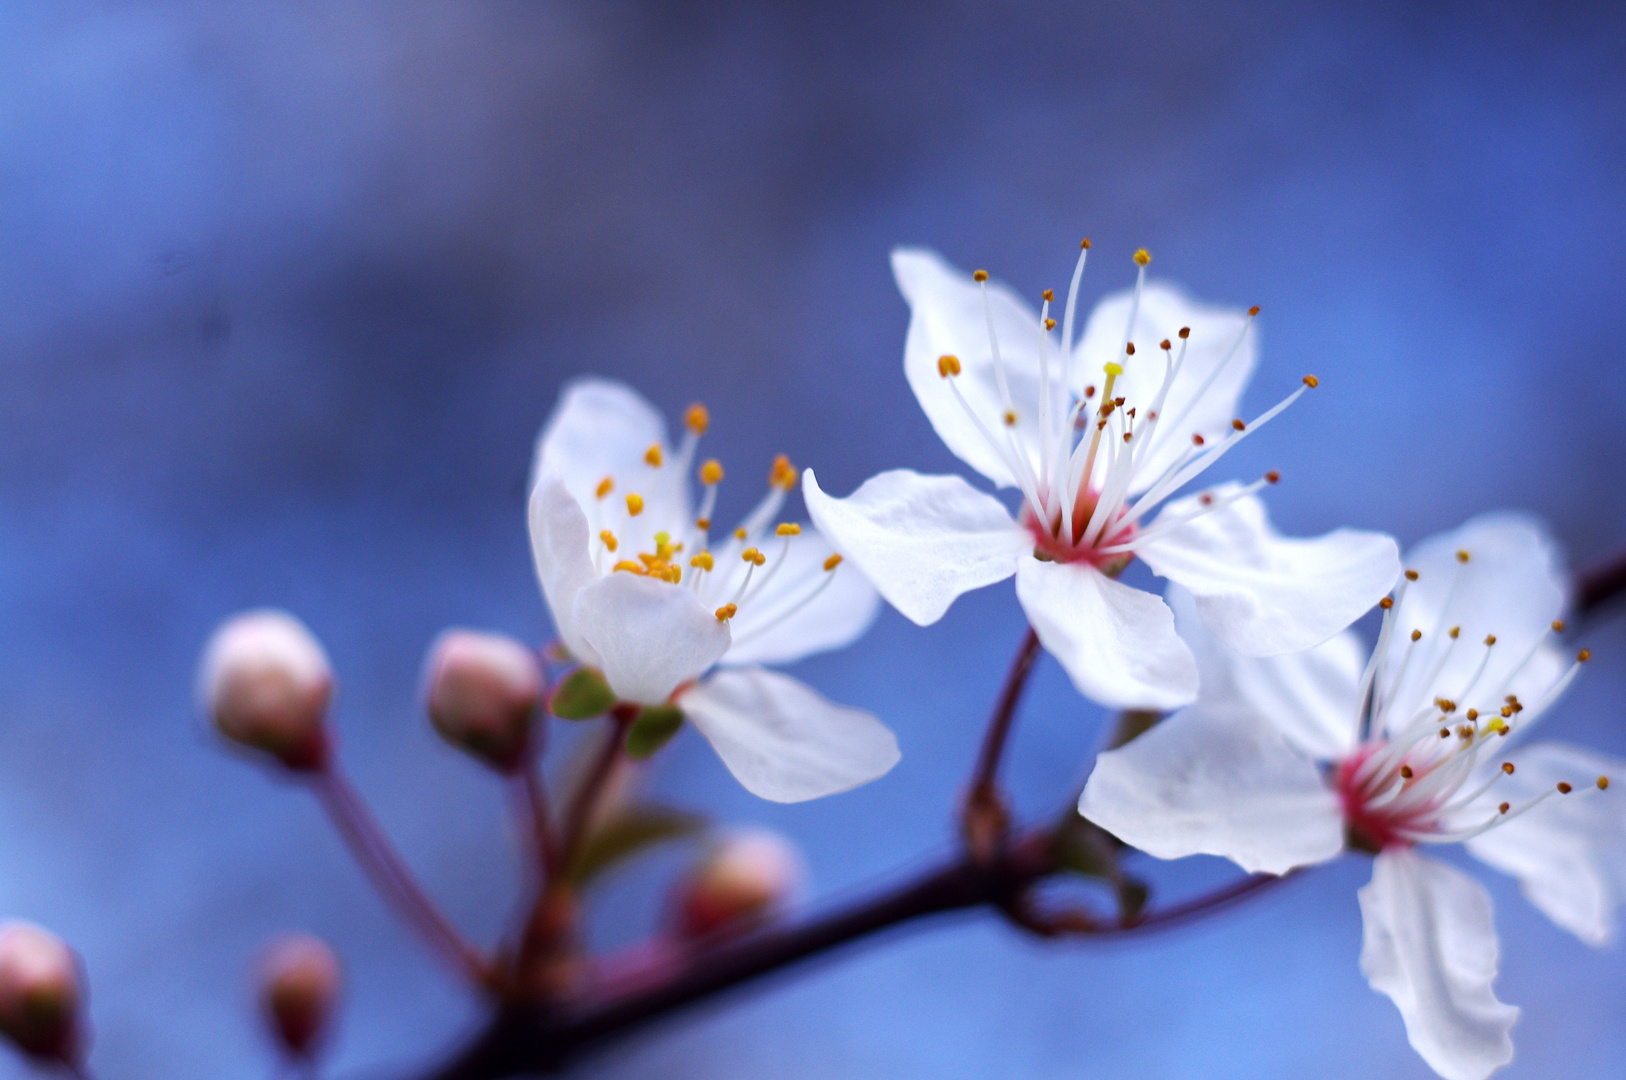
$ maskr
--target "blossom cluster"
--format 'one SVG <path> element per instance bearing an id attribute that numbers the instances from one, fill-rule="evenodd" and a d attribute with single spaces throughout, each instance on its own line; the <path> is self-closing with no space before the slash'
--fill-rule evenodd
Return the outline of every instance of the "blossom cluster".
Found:
<path id="1" fill-rule="evenodd" d="M 575 900 L 603 858 L 689 829 L 681 820 L 628 809 L 626 771 L 691 726 L 749 793 L 782 803 L 835 795 L 883 777 L 901 758 L 895 734 L 869 711 L 835 702 L 777 668 L 857 641 L 887 604 L 922 627 L 940 620 L 959 595 L 1009 579 L 1035 636 L 1084 698 L 1157 720 L 1100 755 L 1078 801 L 1076 818 L 1155 858 L 1221 855 L 1252 874 L 1283 875 L 1346 855 L 1372 859 L 1371 882 L 1360 890 L 1361 970 L 1400 1010 L 1413 1048 L 1448 1080 L 1479 1080 L 1511 1060 L 1516 1009 L 1496 997 L 1497 944 L 1488 893 L 1472 876 L 1421 852 L 1451 843 L 1518 880 L 1533 905 L 1590 945 L 1609 942 L 1626 892 L 1626 815 L 1607 791 L 1618 764 L 1586 749 L 1525 739 L 1589 659 L 1563 646 L 1571 586 L 1555 543 L 1540 522 L 1520 512 L 1491 512 L 1407 552 L 1382 533 L 1345 528 L 1307 539 L 1278 533 L 1260 497 L 1280 476 L 1206 481 L 1223 457 L 1321 384 L 1307 373 L 1251 419 L 1238 408 L 1258 360 L 1257 309 L 1207 304 L 1148 274 L 1150 254 L 1136 251 L 1134 283 L 1077 317 L 1090 241 L 1083 241 L 1064 301 L 1048 290 L 1032 305 L 982 271 L 967 274 L 926 249 L 895 250 L 891 268 L 910 313 L 902 367 L 909 386 L 946 448 L 990 486 L 898 467 L 839 497 L 781 455 L 769 464 L 754 507 L 730 527 L 715 520 L 726 468 L 701 450 L 712 416 L 699 404 L 685 411 L 675 440 L 661 413 L 625 384 L 591 376 L 568 384 L 537 440 L 526 511 L 536 576 L 558 640 L 541 649 L 489 631 L 449 630 L 429 650 L 424 707 L 439 734 L 529 792 L 544 884 L 515 953 L 492 960 L 467 947 L 422 899 L 341 781 L 328 724 L 335 683 L 323 646 L 289 613 L 253 611 L 225 623 L 206 649 L 198 684 L 204 712 L 223 736 L 311 779 L 398 906 L 476 980 L 503 993 L 556 993 L 599 978 L 577 962 Z M 774 912 L 802 877 L 796 855 L 771 835 L 720 833 L 683 880 L 661 957 L 737 931 Z M 299 939 L 273 953 L 266 1008 L 288 1049 L 306 1053 L 331 1004 L 339 969 L 323 944 Z M 543 715 L 571 721 L 608 719 L 598 766 L 580 776 L 570 805 L 549 807 L 533 776 Z M 5 943 L 65 986 L 73 966 L 56 945 L 20 928 L 0 937 L 0 1026 L 6 1021 Z M 33 1045 L 65 1059 L 75 1037 L 71 1011 Z M 1372 648 L 1352 626 L 1376 608 L 1382 612 Z M 1162 594 L 1128 582 L 1164 578 Z"/>

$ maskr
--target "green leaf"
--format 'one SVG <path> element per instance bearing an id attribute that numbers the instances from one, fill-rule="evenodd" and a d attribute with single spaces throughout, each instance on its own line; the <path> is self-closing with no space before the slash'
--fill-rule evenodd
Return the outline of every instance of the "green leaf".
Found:
<path id="1" fill-rule="evenodd" d="M 639 713 L 627 734 L 626 751 L 629 757 L 635 760 L 647 759 L 664 746 L 680 729 L 684 720 L 684 715 L 679 707 L 672 705 L 645 706 Z"/>
<path id="2" fill-rule="evenodd" d="M 663 807 L 645 804 L 632 806 L 614 813 L 590 833 L 566 873 L 568 879 L 578 888 L 582 888 L 609 869 L 630 857 L 658 844 L 696 835 L 706 827 L 706 820 L 698 815 Z"/>
<path id="3" fill-rule="evenodd" d="M 617 703 L 617 698 L 598 671 L 587 667 L 579 667 L 562 681 L 551 696 L 549 709 L 558 718 L 570 720 L 584 720 L 602 715 Z"/>

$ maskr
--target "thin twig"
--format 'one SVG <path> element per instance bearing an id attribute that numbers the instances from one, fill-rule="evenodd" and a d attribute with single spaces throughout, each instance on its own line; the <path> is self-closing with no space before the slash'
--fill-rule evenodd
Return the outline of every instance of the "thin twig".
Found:
<path id="1" fill-rule="evenodd" d="M 545 884 L 559 873 L 561 855 L 558 838 L 554 830 L 543 781 L 534 761 L 528 761 L 519 774 L 518 781 L 530 824 L 529 829 L 541 870 L 541 879 Z"/>
<path id="2" fill-rule="evenodd" d="M 609 715 L 614 725 L 591 770 L 577 788 L 565 826 L 565 836 L 560 861 L 561 870 L 568 870 L 584 842 L 602 794 L 622 755 L 627 732 L 636 715 L 634 708 L 619 704 Z"/>
<path id="3" fill-rule="evenodd" d="M 1029 627 L 1015 656 L 987 728 L 972 777 L 971 786 L 972 791 L 991 789 L 994 785 L 1016 709 L 1039 650 L 1039 640 L 1035 631 Z"/>
<path id="4" fill-rule="evenodd" d="M 344 840 L 377 889 L 450 965 L 477 985 L 485 985 L 489 977 L 488 965 L 477 950 L 463 938 L 422 888 L 339 766 L 331 764 L 312 774 L 312 786 Z"/>

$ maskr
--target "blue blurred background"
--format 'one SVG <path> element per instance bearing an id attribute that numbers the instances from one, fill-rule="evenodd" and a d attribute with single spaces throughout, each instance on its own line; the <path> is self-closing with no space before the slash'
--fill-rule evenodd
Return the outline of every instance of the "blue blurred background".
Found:
<path id="1" fill-rule="evenodd" d="M 1262 306 L 1263 360 L 1245 411 L 1257 412 L 1315 370 L 1324 386 L 1233 457 L 1235 476 L 1282 468 L 1272 513 L 1290 533 L 1355 523 L 1415 540 L 1494 506 L 1544 513 L 1580 565 L 1626 543 L 1622 273 L 1626 270 L 1626 15 L 1616 6 L 1468 4 L 696 5 L 609 3 L 20 3 L 0 12 L 0 912 L 47 922 L 83 951 L 92 984 L 96 1072 L 114 1078 L 265 1075 L 272 1063 L 250 1008 L 248 964 L 271 934 L 306 927 L 338 943 L 352 979 L 335 1072 L 397 1073 L 449 1049 L 479 1011 L 388 917 L 306 796 L 212 745 L 192 714 L 194 657 L 216 621 L 245 605 L 283 604 L 310 622 L 338 666 L 344 758 L 430 889 L 482 940 L 500 933 L 518 890 L 502 792 L 430 735 L 416 698 L 422 650 L 448 623 L 546 635 L 521 510 L 531 441 L 563 380 L 586 371 L 625 377 L 673 415 L 693 399 L 712 406 L 711 450 L 742 478 L 783 450 L 842 493 L 882 467 L 957 468 L 911 400 L 899 365 L 907 314 L 886 268 L 892 244 L 926 243 L 1032 293 L 1064 285 L 1080 235 L 1096 239 L 1086 298 L 1126 285 L 1136 245 L 1204 298 Z M 1139 943 L 1042 947 L 987 919 L 928 928 L 685 1014 L 580 1067 L 610 1077 L 1422 1077 L 1396 1011 L 1358 975 L 1360 862 L 1350 858 L 1222 918 Z M 788 809 L 751 799 L 692 733 L 675 743 L 652 780 L 663 797 L 791 833 L 807 850 L 817 895 L 843 895 L 948 846 L 951 811 L 1022 618 L 1005 586 L 967 597 L 929 631 L 887 612 L 861 646 L 797 669 L 831 697 L 875 709 L 898 730 L 906 756 L 894 774 L 860 792 Z M 1626 1076 L 1622 953 L 1581 947 L 1487 871 L 1503 936 L 1502 997 L 1524 1007 L 1511 1077 Z M 1007 770 L 1025 814 L 1051 814 L 1080 780 L 1103 721 L 1043 662 Z M 1585 635 L 1599 658 L 1551 721 L 1551 734 L 1625 755 L 1626 635 L 1618 618 Z M 622 875 L 598 898 L 597 941 L 630 941 L 650 920 L 679 853 Z M 1200 861 L 1156 869 L 1159 894 L 1177 897 L 1230 872 Z M 756 498 L 752 483 L 729 484 L 722 518 Z"/>

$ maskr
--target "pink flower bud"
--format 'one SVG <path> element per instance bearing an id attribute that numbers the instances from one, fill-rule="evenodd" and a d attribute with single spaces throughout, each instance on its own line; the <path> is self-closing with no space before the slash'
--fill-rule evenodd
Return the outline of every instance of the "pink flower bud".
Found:
<path id="1" fill-rule="evenodd" d="M 442 633 L 433 645 L 426 666 L 426 691 L 428 711 L 435 728 L 448 742 L 501 770 L 510 770 L 521 762 L 530 736 L 532 719 L 540 705 L 543 689 L 542 673 L 534 653 L 519 642 L 503 635 L 452 628 Z"/>
<path id="2" fill-rule="evenodd" d="M 38 925 L 12 920 L 0 926 L 0 1033 L 14 1042 L 22 1051 L 34 1056 L 74 1061 L 79 1051 L 79 1018 L 82 996 L 78 959 L 63 941 Z"/>
<path id="3" fill-rule="evenodd" d="M 786 838 L 764 830 L 746 830 L 729 834 L 716 841 L 692 869 L 679 890 L 679 930 L 685 937 L 696 938 L 720 932 L 738 932 L 759 923 L 800 890 L 805 876 L 802 858 Z"/>
<path id="4" fill-rule="evenodd" d="M 307 1057 L 315 1050 L 333 1014 L 342 986 L 342 973 L 336 956 L 330 947 L 318 938 L 307 934 L 291 934 L 275 942 L 266 952 L 261 969 L 261 999 L 268 1022 L 276 1039 L 294 1057 Z"/>
<path id="5" fill-rule="evenodd" d="M 282 610 L 261 609 L 236 615 L 218 628 L 206 648 L 199 675 L 199 697 L 206 714 L 226 739 L 271 755 L 293 770 L 313 770 L 326 764 L 329 742 L 324 722 L 335 685 L 329 662 L 319 642 L 301 622 Z"/>

